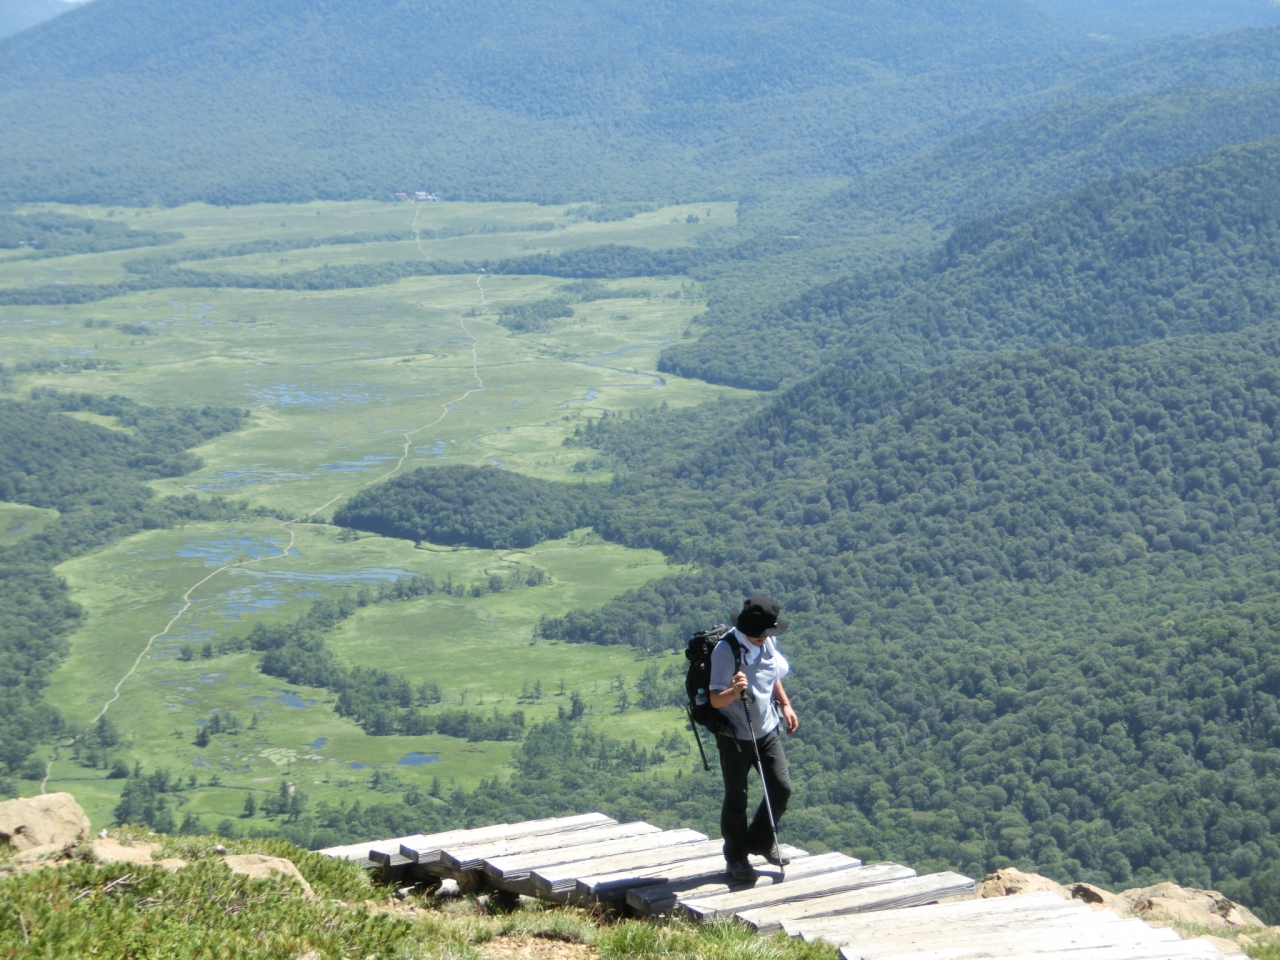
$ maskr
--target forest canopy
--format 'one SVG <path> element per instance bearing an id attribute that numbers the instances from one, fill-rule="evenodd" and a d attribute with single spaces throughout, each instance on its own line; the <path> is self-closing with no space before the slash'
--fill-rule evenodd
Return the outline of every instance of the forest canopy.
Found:
<path id="1" fill-rule="evenodd" d="M 701 572 L 660 580 L 591 612 L 543 622 L 543 636 L 571 641 L 673 647 L 733 609 L 747 589 L 779 596 L 796 623 L 784 642 L 796 670 L 791 693 L 808 719 L 791 750 L 804 808 L 788 820 L 793 837 L 978 872 L 1005 861 L 1060 877 L 1136 884 L 1157 876 L 1235 891 L 1256 904 L 1274 896 L 1275 877 L 1255 875 L 1279 851 L 1280 795 L 1273 787 L 1280 751 L 1274 605 L 1280 464 L 1280 334 L 1274 328 L 1214 340 L 1175 339 L 1137 349 L 1063 348 L 904 377 L 834 368 L 796 386 L 704 452 L 622 474 L 607 488 L 595 530 L 626 545 L 654 547 Z M 453 508 L 455 537 L 477 539 L 498 520 L 466 507 L 490 491 L 485 470 L 417 478 L 418 506 L 438 529 Z M 604 449 L 644 422 L 613 418 L 578 439 Z"/>
<path id="2" fill-rule="evenodd" d="M 744 387 L 767 390 L 833 362 L 872 369 L 897 369 L 970 359 L 997 351 L 1064 343 L 1110 346 L 1181 334 L 1223 332 L 1280 319 L 1280 140 L 1227 149 L 1149 174 L 1125 174 L 1039 205 L 964 223 L 929 258 L 845 278 L 813 290 L 789 302 L 717 324 L 694 343 L 668 347 L 659 366 L 671 372 Z"/>

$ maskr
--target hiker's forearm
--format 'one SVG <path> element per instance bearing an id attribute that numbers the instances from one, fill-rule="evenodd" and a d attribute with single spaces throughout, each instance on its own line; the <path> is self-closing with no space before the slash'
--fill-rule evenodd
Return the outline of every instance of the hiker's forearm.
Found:
<path id="1" fill-rule="evenodd" d="M 710 702 L 713 707 L 717 709 L 723 709 L 739 699 L 740 695 L 739 691 L 732 687 L 725 690 L 710 693 Z"/>

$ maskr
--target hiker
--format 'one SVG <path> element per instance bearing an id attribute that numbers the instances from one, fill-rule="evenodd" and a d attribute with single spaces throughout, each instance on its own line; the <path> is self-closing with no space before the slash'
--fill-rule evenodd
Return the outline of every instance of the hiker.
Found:
<path id="1" fill-rule="evenodd" d="M 746 881 L 756 876 L 747 856 L 758 853 L 776 866 L 786 865 L 776 842 L 776 824 L 785 811 L 791 791 L 789 772 L 779 733 L 782 724 L 790 735 L 798 729 L 798 719 L 781 684 L 790 667 L 772 639 L 787 630 L 788 621 L 779 619 L 780 604 L 766 596 L 749 596 L 741 612 L 730 617 L 735 628 L 716 645 L 711 657 L 710 702 L 731 725 L 732 734 L 716 737 L 725 792 L 720 825 L 728 871 L 734 880 Z M 756 763 L 757 747 L 772 813 L 763 799 L 749 827 L 747 820 L 749 772 Z"/>

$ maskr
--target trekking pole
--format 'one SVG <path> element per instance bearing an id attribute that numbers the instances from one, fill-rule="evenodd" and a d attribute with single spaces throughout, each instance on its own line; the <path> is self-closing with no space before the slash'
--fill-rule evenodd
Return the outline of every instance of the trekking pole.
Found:
<path id="1" fill-rule="evenodd" d="M 690 706 L 687 710 L 691 731 L 693 731 L 705 771 L 710 771 L 710 767 L 707 758 L 699 733 L 697 729 L 697 724 L 693 716 L 692 708 Z"/>
<path id="2" fill-rule="evenodd" d="M 761 779 L 765 806 L 768 814 L 773 836 L 774 849 L 780 861 L 782 860 L 781 850 L 778 838 L 776 822 L 773 812 L 767 783 L 759 750 L 756 736 L 750 714 L 747 692 L 745 689 L 740 696 L 752 740 L 755 756 L 757 770 Z M 785 878 L 785 868 L 779 863 L 779 882 L 783 882 Z"/>

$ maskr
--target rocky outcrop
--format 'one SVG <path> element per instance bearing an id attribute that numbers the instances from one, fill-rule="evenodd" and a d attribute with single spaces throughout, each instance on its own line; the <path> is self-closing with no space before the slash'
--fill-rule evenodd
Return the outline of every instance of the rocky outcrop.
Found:
<path id="1" fill-rule="evenodd" d="M 71 847 L 81 842 L 89 835 L 90 823 L 83 810 L 70 793 L 56 793 L 0 802 L 0 842 L 6 843 L 19 853 L 30 856 L 38 847 L 50 852 Z"/>
<path id="2" fill-rule="evenodd" d="M 986 876 L 976 891 L 978 897 L 985 898 L 1021 895 L 1036 893 L 1051 892 L 1066 900 L 1072 897 L 1066 887 L 1038 874 L 1025 873 L 1015 868 L 1003 868 Z"/>
<path id="3" fill-rule="evenodd" d="M 1120 916 L 1125 917 L 1132 916 L 1132 907 L 1123 897 L 1087 883 L 1077 883 L 1070 888 L 1070 894 L 1072 898 L 1081 900 L 1095 907 L 1110 910 Z"/>
<path id="4" fill-rule="evenodd" d="M 1252 912 L 1216 891 L 1182 887 L 1173 883 L 1165 883 L 1113 893 L 1088 883 L 1077 883 L 1069 889 L 1043 876 L 1025 873 L 1013 868 L 1006 868 L 986 876 L 978 888 L 977 895 L 984 898 L 1050 892 L 1065 898 L 1080 899 L 1100 909 L 1107 909 L 1123 917 L 1138 917 L 1149 922 L 1231 928 L 1266 926 Z"/>
<path id="5" fill-rule="evenodd" d="M 160 844 L 144 843 L 122 844 L 114 838 L 106 837 L 99 837 L 92 842 L 92 850 L 96 860 L 100 863 L 129 863 L 141 865 L 158 865 L 172 872 L 181 869 L 187 865 L 186 861 L 176 858 L 168 858 L 155 861 L 155 855 L 160 849 Z"/>
<path id="6" fill-rule="evenodd" d="M 301 886 L 305 895 L 309 898 L 315 897 L 312 889 L 293 862 L 288 859 L 255 854 L 227 855 L 223 861 L 232 872 L 255 878 L 266 878 L 274 874 L 281 874 L 294 880 Z"/>
<path id="7" fill-rule="evenodd" d="M 125 845 L 111 837 L 101 837 L 93 839 L 92 848 L 95 858 L 101 863 L 129 863 L 141 865 L 150 865 L 154 862 L 153 855 L 159 848 L 159 844 L 139 843 Z"/>
<path id="8" fill-rule="evenodd" d="M 1216 891 L 1187 888 L 1171 883 L 1163 883 L 1152 886 L 1124 891 L 1117 896 L 1128 904 L 1133 914 L 1145 920 L 1238 928 L 1265 925 L 1252 912 Z"/>

